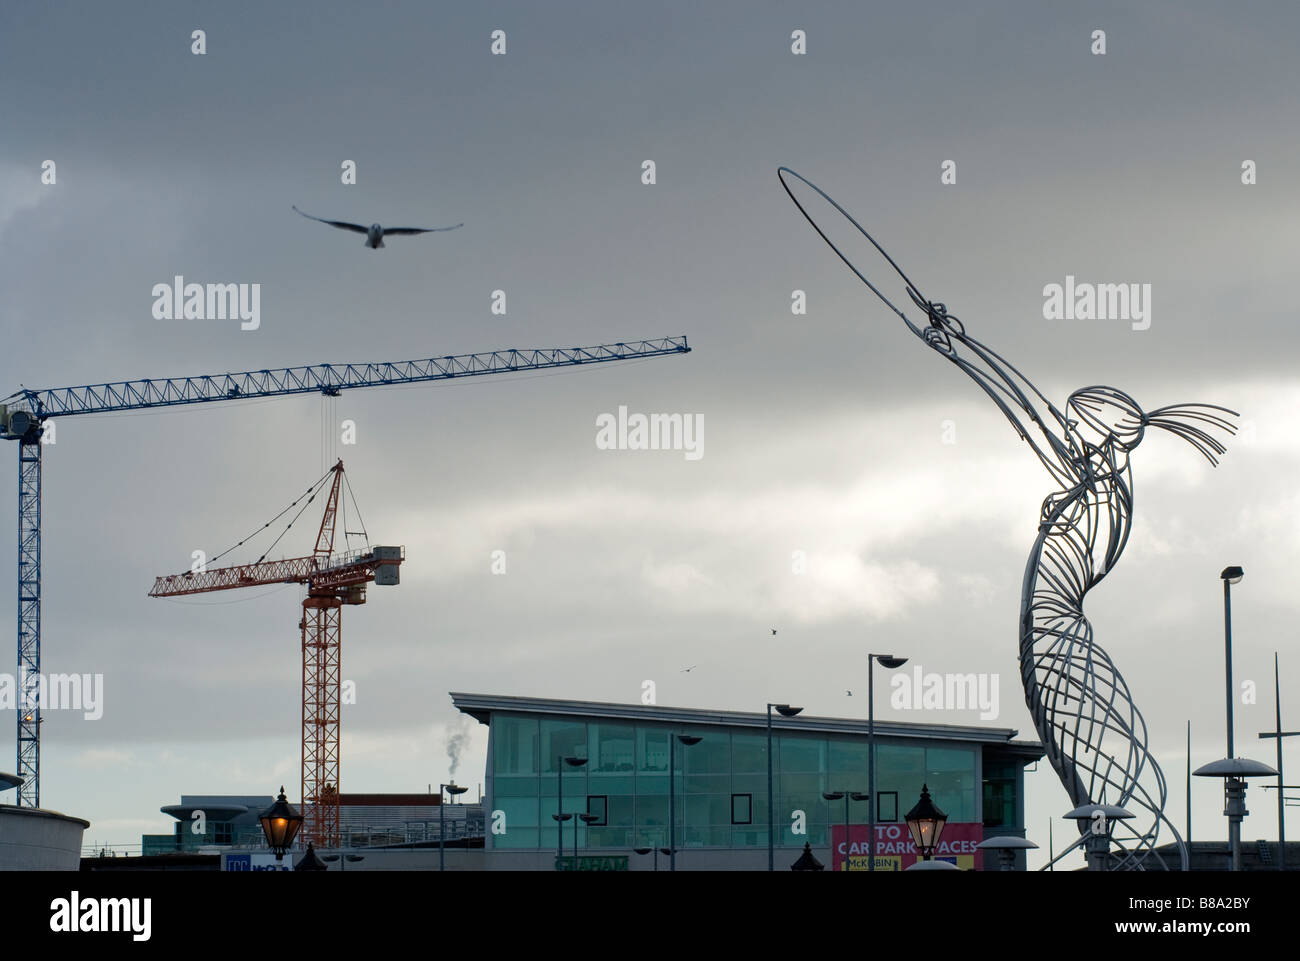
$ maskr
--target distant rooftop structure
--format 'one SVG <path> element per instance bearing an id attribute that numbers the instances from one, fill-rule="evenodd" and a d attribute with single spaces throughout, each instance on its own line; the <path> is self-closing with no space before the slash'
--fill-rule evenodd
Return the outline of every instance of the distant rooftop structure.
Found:
<path id="1" fill-rule="evenodd" d="M 483 809 L 478 803 L 448 804 L 440 818 L 439 795 L 424 793 L 340 793 L 341 842 L 350 846 L 387 846 L 436 842 L 441 825 L 446 828 L 449 838 L 477 837 L 483 834 Z M 265 847 L 265 842 L 258 816 L 275 802 L 273 796 L 211 795 L 182 795 L 180 804 L 161 806 L 160 811 L 177 819 L 173 834 L 142 836 L 142 854 L 147 855 L 190 853 L 224 847 Z M 201 823 L 203 832 L 195 834 L 192 829 Z M 291 799 L 290 803 L 301 812 L 301 804 Z"/>

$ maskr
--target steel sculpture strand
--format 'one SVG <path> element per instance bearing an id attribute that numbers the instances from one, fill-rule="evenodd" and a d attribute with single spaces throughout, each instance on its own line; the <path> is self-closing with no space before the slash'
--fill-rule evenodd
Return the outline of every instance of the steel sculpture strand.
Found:
<path id="1" fill-rule="evenodd" d="M 1070 395 L 1063 415 L 1010 362 L 967 334 L 963 324 L 940 303 L 929 301 L 855 219 L 821 189 L 784 166 L 777 172 L 790 198 L 835 253 L 923 341 L 973 378 L 1014 426 L 1052 476 L 1058 487 L 1044 499 L 1036 538 L 1024 574 L 1018 630 L 1020 663 L 1026 702 L 1049 760 L 1075 806 L 1106 803 L 1126 807 L 1136 816 L 1130 821 L 1111 821 L 1115 844 L 1111 867 L 1121 869 L 1168 868 L 1156 849 L 1162 822 L 1173 836 L 1183 869 L 1187 869 L 1187 848 L 1164 810 L 1167 792 L 1165 777 L 1149 751 L 1147 727 L 1120 672 L 1096 641 L 1083 609 L 1084 596 L 1113 569 L 1129 537 L 1133 507 L 1130 456 L 1149 427 L 1158 427 L 1185 439 L 1213 464 L 1226 449 L 1209 431 L 1236 433 L 1227 408 L 1202 404 L 1175 405 L 1145 413 L 1127 393 L 1105 386 L 1086 387 Z M 850 222 L 899 275 L 912 302 L 925 316 L 924 327 L 914 323 L 835 246 L 791 191 L 786 174 L 808 186 Z M 1039 416 L 1038 403 L 1049 417 Z"/>

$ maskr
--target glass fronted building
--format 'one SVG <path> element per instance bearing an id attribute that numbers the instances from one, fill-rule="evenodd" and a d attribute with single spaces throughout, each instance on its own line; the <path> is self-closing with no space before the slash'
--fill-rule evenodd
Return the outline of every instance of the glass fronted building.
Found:
<path id="1" fill-rule="evenodd" d="M 563 827 L 563 850 L 594 855 L 628 855 L 634 847 L 667 847 L 669 831 L 670 754 L 675 756 L 673 789 L 679 869 L 766 869 L 768 836 L 768 766 L 766 714 L 453 693 L 455 707 L 490 727 L 484 805 L 488 824 L 485 858 L 488 869 L 553 868 L 561 831 L 552 815 L 562 812 L 595 815 L 588 825 L 572 817 Z M 982 825 L 986 836 L 1024 833 L 1023 769 L 1045 753 L 1037 741 L 1015 741 L 1016 731 L 1008 729 L 876 721 L 876 821 L 900 824 L 925 784 L 951 823 Z M 773 781 L 778 869 L 787 868 L 808 841 L 817 857 L 831 866 L 831 825 L 845 823 L 844 801 L 825 801 L 823 792 L 868 792 L 868 726 L 866 720 L 773 716 Z M 854 825 L 868 822 L 866 801 L 851 803 L 849 816 Z M 702 738 L 695 745 L 670 744 L 677 732 Z M 564 763 L 564 757 L 587 758 L 581 767 Z M 796 833 L 795 811 L 801 811 L 804 833 Z"/>

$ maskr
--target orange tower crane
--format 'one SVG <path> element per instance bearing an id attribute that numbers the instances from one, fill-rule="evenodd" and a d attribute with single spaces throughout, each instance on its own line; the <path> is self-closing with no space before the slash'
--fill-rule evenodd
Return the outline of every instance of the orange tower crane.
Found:
<path id="1" fill-rule="evenodd" d="M 344 472 L 341 460 L 306 492 L 304 510 L 332 477 L 314 552 L 308 556 L 272 561 L 262 559 L 249 565 L 195 570 L 157 578 L 149 597 L 171 597 L 263 585 L 293 583 L 307 585 L 300 627 L 302 651 L 302 710 L 301 797 L 305 809 L 303 837 L 322 848 L 339 846 L 339 807 L 341 642 L 341 606 L 366 603 L 366 584 L 398 585 L 404 547 L 370 547 L 357 551 L 333 552 Z"/>

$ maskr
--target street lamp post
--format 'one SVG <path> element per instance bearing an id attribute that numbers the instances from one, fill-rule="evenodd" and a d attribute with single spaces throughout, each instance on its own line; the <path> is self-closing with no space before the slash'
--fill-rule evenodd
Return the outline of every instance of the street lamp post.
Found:
<path id="1" fill-rule="evenodd" d="M 1230 585 L 1240 582 L 1245 574 L 1240 566 L 1226 567 L 1220 575 L 1223 582 L 1224 596 L 1226 688 L 1227 748 L 1227 759 L 1233 759 L 1234 753 L 1233 707 L 1231 617 L 1230 604 Z"/>
<path id="2" fill-rule="evenodd" d="M 844 860 L 844 870 L 848 872 L 851 868 L 848 852 L 850 825 L 850 815 L 849 806 L 850 800 L 861 801 L 870 799 L 870 794 L 861 792 L 845 791 L 823 792 L 823 797 L 829 801 L 843 799 L 845 803 L 845 836 L 846 848 Z M 833 862 L 833 852 L 832 850 L 832 864 Z"/>
<path id="3" fill-rule="evenodd" d="M 560 812 L 551 815 L 552 819 L 557 822 L 557 831 L 562 839 L 562 829 L 563 823 L 568 821 L 573 818 L 573 814 Z M 558 859 L 563 857 L 561 846 L 560 852 L 557 856 L 557 870 L 560 861 Z M 575 847 L 576 845 L 576 826 L 575 828 Z"/>
<path id="4" fill-rule="evenodd" d="M 997 836 L 985 840 L 976 845 L 977 849 L 995 852 L 998 858 L 999 870 L 1004 872 L 1016 870 L 1017 862 L 1017 852 L 1022 850 L 1037 849 L 1038 845 L 1027 839 L 1015 836 Z"/>
<path id="5" fill-rule="evenodd" d="M 581 767 L 587 763 L 587 758 L 574 756 L 557 755 L 557 813 L 563 815 L 563 784 L 562 780 L 563 770 L 566 763 L 573 767 Z M 557 857 L 563 857 L 562 828 L 562 823 L 557 823 Z M 568 820 L 567 816 L 556 818 L 557 822 Z"/>
<path id="6" fill-rule="evenodd" d="M 667 856 L 670 854 L 670 849 L 666 847 L 659 847 L 655 848 L 649 847 L 638 847 L 633 849 L 636 854 L 643 855 L 654 853 L 653 866 L 653 870 L 657 873 L 657 863 L 658 855 L 661 853 Z"/>
<path id="7" fill-rule="evenodd" d="M 277 861 L 282 861 L 284 853 L 290 848 L 304 819 L 301 814 L 288 803 L 282 785 L 278 797 L 271 807 L 258 816 L 269 847 L 275 854 Z"/>
<path id="8" fill-rule="evenodd" d="M 869 758 L 868 792 L 871 797 L 868 822 L 868 871 L 874 871 L 875 849 L 875 815 L 877 807 L 875 777 L 874 691 L 873 668 L 877 661 L 886 669 L 896 669 L 906 663 L 908 659 L 887 655 L 869 654 L 869 677 L 868 696 L 869 710 L 868 714 Z"/>
<path id="9" fill-rule="evenodd" d="M 698 736 L 679 734 L 674 734 L 670 739 L 670 793 L 669 797 L 670 831 L 669 847 L 670 871 L 675 871 L 675 858 L 677 847 L 675 839 L 675 744 L 679 741 L 685 746 L 689 747 L 700 742 L 702 738 Z"/>
<path id="10" fill-rule="evenodd" d="M 779 704 L 767 703 L 767 777 L 768 799 L 768 871 L 774 871 L 774 822 L 773 763 L 773 739 L 772 712 L 774 708 L 784 717 L 790 718 L 799 714 L 803 709 L 799 707 L 793 707 L 787 704 Z"/>
<path id="11" fill-rule="evenodd" d="M 455 797 L 467 791 L 468 787 L 455 785 L 454 782 L 450 784 L 440 784 L 439 807 L 439 821 L 440 825 L 439 838 L 439 868 L 440 872 L 445 870 L 445 819 L 444 810 L 445 794 Z"/>
<path id="12" fill-rule="evenodd" d="M 1197 776 L 1224 778 L 1225 810 L 1229 825 L 1230 871 L 1241 871 L 1240 838 L 1241 821 L 1250 813 L 1245 808 L 1246 784 L 1245 778 L 1253 776 L 1277 776 L 1278 772 L 1267 765 L 1247 759 L 1237 759 L 1234 755 L 1232 658 L 1231 643 L 1230 585 L 1239 583 L 1245 574 L 1240 566 L 1225 567 L 1220 576 L 1224 585 L 1227 758 L 1205 765 L 1194 772 Z"/>
<path id="13" fill-rule="evenodd" d="M 928 791 L 928 786 L 924 784 L 918 803 L 906 814 L 905 819 L 917 850 L 921 853 L 923 861 L 931 861 L 946 823 L 947 815 L 934 804 Z"/>
<path id="14" fill-rule="evenodd" d="M 1114 821 L 1134 818 L 1133 814 L 1121 806 L 1096 803 L 1089 803 L 1073 809 L 1063 817 L 1080 822 L 1086 859 L 1089 871 L 1109 871 Z M 1082 822 L 1088 822 L 1085 827 Z"/>
<path id="15" fill-rule="evenodd" d="M 589 826 L 595 821 L 599 820 L 599 815 L 592 813 L 578 813 L 574 819 L 575 835 L 574 858 L 578 858 L 578 824 L 579 820 L 584 824 Z"/>
<path id="16" fill-rule="evenodd" d="M 1224 778 L 1225 811 L 1229 824 L 1230 870 L 1241 871 L 1240 844 L 1240 824 L 1249 813 L 1245 805 L 1247 785 L 1245 777 L 1275 777 L 1279 773 L 1268 765 L 1248 759 L 1236 758 L 1227 758 L 1201 766 L 1194 772 L 1195 776 Z"/>

